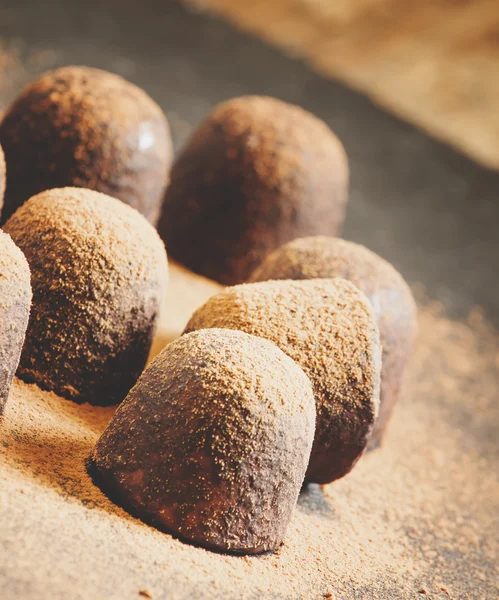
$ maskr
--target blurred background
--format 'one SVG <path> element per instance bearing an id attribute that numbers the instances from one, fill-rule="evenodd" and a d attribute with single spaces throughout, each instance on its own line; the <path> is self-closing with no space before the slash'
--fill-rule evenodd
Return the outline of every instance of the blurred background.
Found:
<path id="1" fill-rule="evenodd" d="M 193 128 L 220 100 L 247 93 L 268 94 L 302 106 L 324 119 L 344 142 L 351 164 L 351 195 L 345 237 L 365 244 L 392 262 L 411 283 L 444 304 L 450 315 L 464 318 L 477 306 L 498 325 L 499 321 L 499 243 L 497 233 L 499 222 L 499 81 L 499 7 L 496 0 L 425 0 L 415 4 L 399 0 L 202 0 L 181 3 L 170 0 L 87 0 L 84 4 L 57 0 L 0 0 L 0 111 L 4 108 L 23 85 L 41 72 L 62 64 L 86 64 L 116 72 L 144 88 L 164 109 L 170 121 L 177 150 Z"/>

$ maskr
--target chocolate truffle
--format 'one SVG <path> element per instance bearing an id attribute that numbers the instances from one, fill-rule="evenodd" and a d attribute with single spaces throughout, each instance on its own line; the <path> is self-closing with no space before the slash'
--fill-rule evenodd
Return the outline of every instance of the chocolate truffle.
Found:
<path id="1" fill-rule="evenodd" d="M 340 279 L 318 279 L 307 281 L 276 281 L 239 285 L 225 290 L 214 296 L 194 313 L 186 328 L 186 332 L 211 327 L 222 327 L 241 330 L 267 339 L 273 342 L 300 365 L 311 380 L 314 391 L 317 414 L 316 431 L 306 480 L 324 484 L 346 475 L 353 467 L 365 448 L 378 412 L 381 353 L 378 330 L 372 308 L 364 294 L 348 281 Z"/>
<path id="2" fill-rule="evenodd" d="M 349 280 L 365 293 L 374 308 L 378 323 L 382 348 L 382 359 L 380 411 L 368 446 L 375 447 L 379 443 L 399 394 L 404 371 L 410 355 L 417 328 L 417 310 L 411 291 L 402 277 L 391 264 L 363 246 L 344 240 L 320 236 L 310 238 L 298 239 L 283 246 L 265 259 L 252 275 L 249 281 L 258 281 L 288 279 L 301 280 L 305 279 L 341 277 Z"/>
<path id="3" fill-rule="evenodd" d="M 30 281 L 30 272 L 28 264 L 21 250 L 15 245 L 10 236 L 0 231 L 0 415 L 2 414 L 19 361 L 27 327 L 32 295 Z"/>
<path id="4" fill-rule="evenodd" d="M 30 199 L 6 222 L 5 229 L 24 253 L 30 266 L 33 291 L 32 311 L 18 372 L 21 378 L 76 401 L 104 405 L 117 403 L 124 398 L 143 370 L 150 348 L 158 312 L 167 281 L 167 263 L 164 245 L 153 227 L 135 210 L 118 200 L 96 192 L 79 188 L 61 188 L 46 191 Z"/>
<path id="5" fill-rule="evenodd" d="M 0 125 L 0 142 L 3 146 L 8 167 L 5 201 L 2 217 L 2 223 L 31 196 L 47 189 L 68 186 L 89 188 L 116 197 L 140 211 L 152 223 L 156 222 L 167 182 L 172 158 L 172 146 L 168 124 L 162 110 L 144 91 L 116 75 L 88 67 L 64 67 L 44 75 L 24 89 L 7 111 Z"/>
<path id="6" fill-rule="evenodd" d="M 249 96 L 230 100 L 216 107 L 198 129 L 173 165 L 170 185 L 166 193 L 158 229 L 166 244 L 169 254 L 197 273 L 228 285 L 244 282 L 267 254 L 282 244 L 297 237 L 320 234 L 339 235 L 343 224 L 348 192 L 348 167 L 346 155 L 341 144 L 325 123 L 303 109 L 272 98 Z"/>
<path id="7" fill-rule="evenodd" d="M 6 167 L 4 155 L 3 151 L 0 145 L 0 213 L 1 215 L 3 205 L 5 188 L 6 182 Z"/>
<path id="8" fill-rule="evenodd" d="M 270 342 L 242 332 L 223 329 L 210 329 L 183 336 L 166 347 L 148 367 L 120 407 L 94 449 L 90 462 L 90 471 L 97 483 L 115 499 L 137 516 L 188 541 L 219 551 L 253 554 L 276 549 L 282 542 L 299 494 L 308 462 L 314 434 L 315 406 L 310 381 L 297 364 Z"/>

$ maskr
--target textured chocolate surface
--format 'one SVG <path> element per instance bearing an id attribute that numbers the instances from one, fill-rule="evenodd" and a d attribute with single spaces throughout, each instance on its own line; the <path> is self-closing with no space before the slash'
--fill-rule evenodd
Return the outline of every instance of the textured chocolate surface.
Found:
<path id="1" fill-rule="evenodd" d="M 0 216 L 1 214 L 4 198 L 5 187 L 6 181 L 6 167 L 4 153 L 2 148 L 0 145 Z"/>
<path id="2" fill-rule="evenodd" d="M 372 447 L 379 443 L 398 397 L 405 367 L 410 356 L 417 328 L 417 313 L 415 303 L 408 285 L 392 265 L 363 246 L 342 239 L 319 236 L 299 239 L 283 246 L 267 257 L 251 276 L 250 281 L 280 280 L 291 279 L 297 280 L 340 277 L 349 280 L 365 293 L 372 305 L 377 318 L 382 348 L 382 363 L 380 409 L 369 444 Z"/>
<path id="3" fill-rule="evenodd" d="M 156 222 L 168 177 L 173 152 L 168 124 L 162 110 L 144 91 L 119 76 L 101 70 L 85 67 L 64 67 L 45 74 L 25 88 L 9 107 L 0 125 L 0 142 L 4 149 L 8 169 L 5 202 L 0 221 L 5 222 L 15 210 L 33 195 L 48 189 L 67 186 L 90 188 L 118 198 L 143 213 L 150 222 Z"/>
<path id="4" fill-rule="evenodd" d="M 340 142 L 324 122 L 300 108 L 269 97 L 248 96 L 233 99 L 218 105 L 199 127 L 174 163 L 158 228 L 172 256 L 196 272 L 228 285 L 244 282 L 263 258 L 281 244 L 300 236 L 320 234 L 335 235 L 341 233 L 348 194 L 348 167 L 346 155 Z"/>
<path id="5" fill-rule="evenodd" d="M 282 542 L 299 494 L 310 455 L 315 426 L 315 403 L 310 381 L 297 364 L 270 342 L 242 332 L 223 329 L 208 329 L 186 335 L 169 345 L 156 357 L 119 408 L 96 446 L 91 458 L 90 471 L 112 497 L 146 520 L 183 538 L 209 548 L 223 551 L 254 554 L 276 549 Z"/>
<path id="6" fill-rule="evenodd" d="M 8 235 L 0 231 L 0 415 L 2 414 L 19 361 L 27 327 L 30 309 L 32 294 L 30 282 L 30 272 L 28 264 L 23 254 Z"/>
<path id="7" fill-rule="evenodd" d="M 32 313 L 18 371 L 20 377 L 73 400 L 113 404 L 123 399 L 142 371 L 150 349 L 159 307 L 167 284 L 167 262 L 164 247 L 155 230 L 138 212 L 114 198 L 89 190 L 74 188 L 62 188 L 44 192 L 30 199 L 5 223 L 5 229 L 24 253 L 30 266 L 33 295 Z"/>
<path id="8" fill-rule="evenodd" d="M 318 483 L 328 483 L 345 475 L 352 469 L 366 447 L 378 410 L 381 361 L 381 352 L 378 329 L 372 309 L 365 295 L 349 282 L 342 279 L 318 279 L 306 281 L 273 281 L 241 285 L 226 289 L 210 299 L 194 313 L 186 328 L 186 332 L 211 327 L 237 329 L 271 340 L 300 365 L 310 378 L 315 393 L 317 416 L 315 438 L 306 479 Z"/>

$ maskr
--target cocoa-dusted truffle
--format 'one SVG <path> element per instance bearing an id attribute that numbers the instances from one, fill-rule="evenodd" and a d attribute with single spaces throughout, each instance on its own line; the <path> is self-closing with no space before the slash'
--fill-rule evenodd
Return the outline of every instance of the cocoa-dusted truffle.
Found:
<path id="1" fill-rule="evenodd" d="M 61 188 L 44 192 L 30 199 L 6 222 L 5 229 L 24 253 L 31 269 L 33 296 L 32 312 L 18 371 L 20 377 L 68 398 L 104 405 L 113 404 L 122 400 L 143 370 L 151 344 L 156 319 L 167 280 L 167 264 L 164 246 L 154 228 L 136 211 L 118 200 L 93 191 L 77 188 Z"/>
<path id="2" fill-rule="evenodd" d="M 310 381 L 297 364 L 270 342 L 242 332 L 223 329 L 210 329 L 185 335 L 170 344 L 151 363 L 120 407 L 94 449 L 89 467 L 96 481 L 115 499 L 138 516 L 187 540 L 214 550 L 253 554 L 275 549 L 281 544 L 298 497 L 310 455 L 315 426 L 315 406 Z"/>
<path id="3" fill-rule="evenodd" d="M 27 327 L 32 295 L 30 281 L 30 272 L 28 264 L 21 250 L 17 247 L 9 236 L 0 230 L 0 414 L 2 414 L 19 361 Z"/>
<path id="4" fill-rule="evenodd" d="M 172 156 L 172 146 L 168 124 L 160 107 L 142 90 L 119 76 L 96 69 L 85 67 L 63 67 L 42 76 L 24 89 L 7 111 L 0 125 L 0 142 L 3 146 L 8 167 L 6 196 L 2 217 L 2 223 L 24 202 L 33 195 L 48 189 L 67 186 L 84 187 L 105 193 L 118 198 L 140 211 L 152 224 L 156 222 L 167 182 Z"/>
<path id="5" fill-rule="evenodd" d="M 6 183 L 6 167 L 4 155 L 2 147 L 0 145 L 0 215 L 1 215 L 4 198 L 5 187 Z"/>
<path id="6" fill-rule="evenodd" d="M 365 295 L 350 282 L 338 278 L 307 281 L 275 281 L 241 285 L 229 288 L 214 296 L 194 313 L 186 328 L 186 332 L 211 327 L 222 327 L 241 330 L 271 340 L 301 366 L 312 382 L 316 401 L 317 419 L 314 443 L 306 476 L 309 482 L 328 483 L 345 475 L 351 470 L 365 448 L 377 414 L 381 360 L 379 334 L 372 309 Z"/>
<path id="7" fill-rule="evenodd" d="M 378 320 L 382 350 L 382 361 L 380 411 L 368 446 L 373 447 L 379 443 L 399 394 L 404 370 L 410 355 L 417 327 L 417 310 L 411 291 L 402 277 L 391 264 L 363 246 L 340 239 L 320 236 L 295 240 L 283 246 L 265 259 L 252 275 L 249 281 L 258 281 L 288 279 L 301 280 L 305 279 L 342 277 L 352 282 L 363 291 L 371 302 Z"/>
<path id="8" fill-rule="evenodd" d="M 320 234 L 337 235 L 341 232 L 348 194 L 348 168 L 346 155 L 341 144 L 325 123 L 302 109 L 272 98 L 249 96 L 230 100 L 217 106 L 195 133 L 173 166 L 170 185 L 166 194 L 158 229 L 171 255 L 194 271 L 228 285 L 244 282 L 267 254 L 282 244 L 297 237 Z"/>

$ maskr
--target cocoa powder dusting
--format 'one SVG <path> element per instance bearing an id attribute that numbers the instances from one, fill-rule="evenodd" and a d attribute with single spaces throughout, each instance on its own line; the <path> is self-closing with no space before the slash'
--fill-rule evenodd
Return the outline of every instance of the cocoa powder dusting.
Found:
<path id="1" fill-rule="evenodd" d="M 322 600 L 415 600 L 423 589 L 432 600 L 489 600 L 497 596 L 497 520 L 499 500 L 497 429 L 499 424 L 497 392 L 499 385 L 499 335 L 476 313 L 467 324 L 447 320 L 438 307 L 430 306 L 419 311 L 420 332 L 403 393 L 381 449 L 364 456 L 350 476 L 322 489 L 312 485 L 302 493 L 284 544 L 277 553 L 256 557 L 225 556 L 187 545 L 136 520 L 108 500 L 91 481 L 85 470 L 85 460 L 113 414 L 113 409 L 74 404 L 16 380 L 0 424 L 0 543 L 1 552 L 0 587 L 4 600 L 85 599 L 127 600 L 140 598 L 143 589 L 156 600 L 231 600 L 237 599 Z"/>
<path id="2" fill-rule="evenodd" d="M 266 258 L 253 273 L 249 281 L 256 282 L 261 281 L 290 279 L 297 280 L 340 277 L 352 282 L 365 293 L 372 305 L 377 318 L 382 346 L 382 361 L 380 411 L 369 444 L 371 448 L 378 445 L 398 397 L 405 367 L 410 356 L 417 328 L 416 307 L 409 287 L 401 276 L 390 263 L 363 246 L 343 239 L 323 236 L 300 238 L 282 246 Z"/>
<path id="3" fill-rule="evenodd" d="M 161 303 L 167 287 L 168 272 L 166 252 L 163 244 L 152 225 L 138 212 L 118 200 L 92 190 L 76 188 L 61 188 L 45 191 L 29 200 L 5 223 L 5 229 L 24 253 L 30 266 L 33 291 L 32 310 L 18 372 L 22 378 L 74 400 L 113 404 L 122 400 L 142 372 L 149 353 Z"/>
<path id="4" fill-rule="evenodd" d="M 115 415 L 94 449 L 89 464 L 89 471 L 104 492 L 145 521 L 203 547 L 241 554 L 255 554 L 278 548 L 282 542 L 305 476 L 315 431 L 315 403 L 310 381 L 300 367 L 271 342 L 242 332 L 228 329 L 206 329 L 182 336 L 164 349 L 144 372 Z"/>
<path id="5" fill-rule="evenodd" d="M 270 340 L 299 364 L 310 378 L 313 387 L 317 412 L 316 432 L 306 480 L 316 483 L 328 483 L 345 475 L 352 469 L 366 447 L 378 410 L 380 388 L 381 352 L 378 329 L 373 310 L 365 295 L 351 283 L 343 279 L 315 279 L 300 281 L 269 281 L 229 287 L 213 297 L 195 312 L 186 327 L 186 332 L 211 327 L 238 329 Z"/>
<path id="6" fill-rule="evenodd" d="M 168 173 L 173 153 L 168 123 L 160 107 L 140 88 L 118 76 L 98 69 L 69 66 L 46 73 L 24 88 L 7 110 L 0 124 L 0 139 L 9 166 L 2 223 L 31 196 L 47 189 L 69 186 L 88 188 L 114 196 L 143 213 L 150 222 L 156 222 L 168 178 Z"/>

